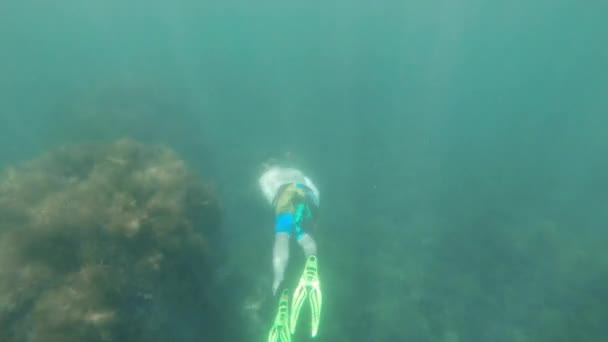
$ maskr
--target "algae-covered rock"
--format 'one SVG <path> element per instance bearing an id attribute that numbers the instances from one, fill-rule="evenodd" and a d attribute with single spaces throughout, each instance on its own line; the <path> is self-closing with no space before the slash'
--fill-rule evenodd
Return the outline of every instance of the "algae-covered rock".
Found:
<path id="1" fill-rule="evenodd" d="M 218 299 L 210 294 L 213 248 L 220 219 L 218 203 L 210 188 L 189 171 L 187 166 L 168 148 L 143 145 L 127 139 L 110 144 L 75 145 L 57 149 L 23 165 L 8 168 L 0 175 L 0 341 L 62 342 L 79 341 L 198 341 L 213 337 L 218 328 L 213 319 Z"/>

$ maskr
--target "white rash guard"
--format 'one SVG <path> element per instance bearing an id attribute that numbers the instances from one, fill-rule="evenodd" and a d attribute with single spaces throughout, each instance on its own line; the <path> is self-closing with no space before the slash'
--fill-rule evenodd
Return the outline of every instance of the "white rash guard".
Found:
<path id="1" fill-rule="evenodd" d="M 271 205 L 279 189 L 284 185 L 294 183 L 300 183 L 306 186 L 312 191 L 314 204 L 318 207 L 319 205 L 319 191 L 312 181 L 299 170 L 292 168 L 285 168 L 277 166 L 274 166 L 267 169 L 262 175 L 259 180 L 259 184 L 264 196 Z"/>

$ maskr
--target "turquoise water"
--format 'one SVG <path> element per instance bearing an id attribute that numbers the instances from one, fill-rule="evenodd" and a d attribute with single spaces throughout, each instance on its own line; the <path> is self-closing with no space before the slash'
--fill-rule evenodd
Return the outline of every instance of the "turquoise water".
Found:
<path id="1" fill-rule="evenodd" d="M 110 140 L 125 136 L 169 146 L 218 188 L 223 207 L 227 259 L 221 269 L 244 281 L 228 284 L 245 297 L 257 291 L 252 284 L 268 281 L 270 259 L 269 212 L 255 186 L 261 163 L 271 157 L 285 157 L 308 172 L 320 188 L 322 199 L 322 228 L 319 233 L 320 264 L 326 299 L 319 341 L 598 341 L 608 338 L 605 307 L 608 258 L 605 224 L 608 214 L 608 134 L 608 25 L 605 20 L 608 3 L 599 1 L 512 1 L 500 3 L 473 0 L 412 2 L 396 1 L 277 2 L 273 1 L 9 1 L 0 2 L 0 166 L 31 159 L 60 144 Z M 252 326 L 246 341 L 265 335 L 267 326 Z M 254 324 L 241 317 L 236 320 L 247 326 Z"/>

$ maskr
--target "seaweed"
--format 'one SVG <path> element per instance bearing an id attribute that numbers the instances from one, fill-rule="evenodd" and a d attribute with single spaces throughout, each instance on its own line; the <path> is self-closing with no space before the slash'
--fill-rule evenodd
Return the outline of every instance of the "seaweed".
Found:
<path id="1" fill-rule="evenodd" d="M 111 143 L 69 145 L 58 148 L 24 164 L 7 168 L 0 177 L 0 296 L 0 341 L 16 341 L 188 341 L 218 335 L 220 330 L 215 317 L 221 301 L 221 294 L 212 293 L 214 268 L 212 261 L 221 221 L 220 206 L 212 188 L 197 177 L 168 147 L 145 145 L 133 140 L 122 139 Z"/>

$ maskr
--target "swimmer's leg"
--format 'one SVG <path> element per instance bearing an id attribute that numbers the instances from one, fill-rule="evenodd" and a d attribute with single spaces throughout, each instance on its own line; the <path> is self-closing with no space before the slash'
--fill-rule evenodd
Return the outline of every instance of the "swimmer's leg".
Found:
<path id="1" fill-rule="evenodd" d="M 310 234 L 306 233 L 302 233 L 299 237 L 298 239 L 298 243 L 302 249 L 306 257 L 313 256 L 317 255 L 317 249 L 315 240 L 314 240 Z"/>
<path id="2" fill-rule="evenodd" d="M 287 266 L 289 257 L 289 234 L 285 232 L 277 232 L 275 235 L 275 240 L 273 250 L 273 266 L 274 276 L 272 289 L 273 291 L 273 295 L 276 295 L 276 292 L 282 282 L 283 282 L 285 270 Z"/>

